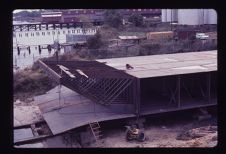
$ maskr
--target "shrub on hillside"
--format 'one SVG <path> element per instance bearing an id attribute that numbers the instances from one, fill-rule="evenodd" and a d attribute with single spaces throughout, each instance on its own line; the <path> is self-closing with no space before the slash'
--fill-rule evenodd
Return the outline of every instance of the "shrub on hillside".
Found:
<path id="1" fill-rule="evenodd" d="M 18 72 L 14 73 L 14 80 L 13 84 L 14 94 L 15 98 L 20 98 L 26 94 L 26 98 L 27 97 L 33 96 L 38 94 L 42 94 L 49 90 L 55 86 L 56 86 L 56 83 L 55 83 L 45 74 L 40 70 L 39 69 L 35 70 L 30 69 L 26 69 Z"/>
<path id="2" fill-rule="evenodd" d="M 133 25 L 135 25 L 137 27 L 142 26 L 144 24 L 143 17 L 142 15 L 138 14 L 132 14 L 128 19 L 129 22 L 133 23 Z"/>
<path id="3" fill-rule="evenodd" d="M 88 48 L 91 49 L 96 49 L 100 48 L 103 44 L 102 39 L 101 41 L 101 36 L 99 32 L 98 31 L 95 35 L 89 38 L 88 37 L 87 44 Z"/>
<path id="4" fill-rule="evenodd" d="M 106 10 L 106 11 L 104 15 L 105 20 L 103 21 L 107 22 L 105 23 L 112 27 L 116 28 L 120 28 L 118 27 L 122 26 L 122 17 L 118 11 L 113 9 L 110 9 Z"/>

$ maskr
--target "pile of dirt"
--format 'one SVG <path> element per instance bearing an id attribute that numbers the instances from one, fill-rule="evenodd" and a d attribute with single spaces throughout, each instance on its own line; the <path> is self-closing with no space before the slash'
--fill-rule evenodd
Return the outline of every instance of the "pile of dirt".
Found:
<path id="1" fill-rule="evenodd" d="M 179 134 L 176 139 L 179 140 L 189 140 L 197 138 L 203 137 L 209 134 L 210 133 L 216 133 L 217 131 L 217 126 L 203 126 L 205 127 L 194 128 L 190 130 L 188 130 Z"/>

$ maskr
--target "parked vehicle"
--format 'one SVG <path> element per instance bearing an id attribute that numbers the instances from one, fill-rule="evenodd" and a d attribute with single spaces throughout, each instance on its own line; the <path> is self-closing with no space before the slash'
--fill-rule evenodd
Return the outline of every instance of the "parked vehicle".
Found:
<path id="1" fill-rule="evenodd" d="M 141 131 L 134 125 L 130 126 L 124 126 L 127 128 L 126 133 L 126 140 L 129 141 L 136 140 L 140 142 L 141 142 L 145 141 L 145 137 L 144 132 Z"/>
<path id="2" fill-rule="evenodd" d="M 196 39 L 206 39 L 210 37 L 204 33 L 196 33 Z"/>

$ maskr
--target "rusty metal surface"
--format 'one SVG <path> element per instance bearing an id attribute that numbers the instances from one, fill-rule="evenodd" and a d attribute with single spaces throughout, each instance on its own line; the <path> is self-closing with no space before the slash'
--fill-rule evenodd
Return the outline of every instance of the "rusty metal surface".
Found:
<path id="1" fill-rule="evenodd" d="M 127 103 L 133 103 L 129 101 L 129 97 L 131 93 L 129 89 L 131 89 L 132 82 L 134 82 L 134 77 L 104 64 L 96 61 L 59 61 L 58 63 L 55 61 L 41 61 L 42 67 L 43 65 L 46 71 L 52 72 L 51 69 L 56 73 L 51 73 L 53 77 L 60 76 L 60 83 L 65 86 L 73 90 L 95 102 L 100 104 L 109 105 L 114 102 Z"/>
<path id="2" fill-rule="evenodd" d="M 38 63 L 39 65 L 49 76 L 50 77 L 55 81 L 58 83 L 60 83 L 61 76 L 58 74 L 44 63 L 40 60 L 38 60 Z"/>
<path id="3" fill-rule="evenodd" d="M 106 106 L 99 104 L 97 104 L 73 91 L 62 85 L 59 98 L 59 91 L 58 86 L 44 95 L 34 97 L 35 102 L 39 107 L 42 113 L 44 118 L 47 123 L 53 134 L 58 134 L 87 124 L 93 121 L 101 121 L 118 119 L 130 117 L 135 117 L 134 113 L 134 106 L 131 104 L 114 104 L 110 106 Z"/>

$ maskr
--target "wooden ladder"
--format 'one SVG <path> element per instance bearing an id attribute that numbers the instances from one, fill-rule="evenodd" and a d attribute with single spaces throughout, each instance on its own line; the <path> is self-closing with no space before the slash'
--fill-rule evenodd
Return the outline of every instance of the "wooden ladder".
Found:
<path id="1" fill-rule="evenodd" d="M 101 129 L 100 131 L 100 126 L 98 122 L 97 121 L 95 122 L 90 122 L 89 125 L 91 129 L 93 135 L 96 141 L 96 142 L 100 141 L 100 140 L 103 136 Z"/>

